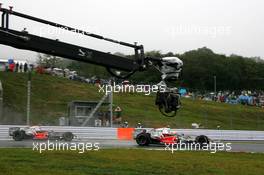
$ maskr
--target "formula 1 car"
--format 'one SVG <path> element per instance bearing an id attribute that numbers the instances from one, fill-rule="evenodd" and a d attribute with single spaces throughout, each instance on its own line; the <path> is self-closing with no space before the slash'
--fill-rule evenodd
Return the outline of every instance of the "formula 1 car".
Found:
<path id="1" fill-rule="evenodd" d="M 51 130 L 42 130 L 41 127 L 37 126 L 33 126 L 31 127 L 23 127 L 25 128 L 15 127 L 9 128 L 9 136 L 12 136 L 15 141 L 21 141 L 25 139 L 42 140 L 56 140 L 73 141 L 71 140 L 75 137 L 72 132 L 55 132 Z"/>
<path id="2" fill-rule="evenodd" d="M 205 135 L 193 136 L 190 135 L 186 136 L 183 134 L 178 134 L 175 132 L 173 132 L 169 129 L 171 128 L 159 128 L 157 129 L 152 129 L 148 131 L 145 129 L 136 129 L 134 133 L 134 138 L 139 146 L 147 146 L 150 144 L 176 144 L 181 142 L 188 143 L 197 143 L 201 145 L 208 144 L 209 144 L 211 140 L 206 136 Z"/>

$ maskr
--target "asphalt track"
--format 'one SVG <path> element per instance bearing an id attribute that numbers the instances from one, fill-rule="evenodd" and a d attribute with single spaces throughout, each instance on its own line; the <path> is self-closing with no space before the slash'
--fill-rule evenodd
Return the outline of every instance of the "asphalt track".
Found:
<path id="1" fill-rule="evenodd" d="M 130 141 L 112 140 L 101 139 L 103 140 L 94 139 L 92 140 L 75 140 L 70 143 L 77 143 L 75 144 L 81 143 L 85 143 L 83 144 L 90 143 L 94 144 L 96 143 L 99 145 L 100 149 L 117 148 L 134 149 L 139 149 L 158 150 L 165 150 L 166 147 L 163 145 L 152 145 L 145 147 L 138 147 L 135 141 Z M 230 152 L 239 152 L 258 153 L 264 153 L 264 142 L 230 142 L 232 148 Z M 4 140 L 0 140 L 0 148 L 32 148 L 33 150 L 33 144 L 47 143 L 49 141 L 38 141 L 26 140 L 22 141 Z M 50 143 L 64 143 L 61 141 L 52 141 L 51 139 Z"/>

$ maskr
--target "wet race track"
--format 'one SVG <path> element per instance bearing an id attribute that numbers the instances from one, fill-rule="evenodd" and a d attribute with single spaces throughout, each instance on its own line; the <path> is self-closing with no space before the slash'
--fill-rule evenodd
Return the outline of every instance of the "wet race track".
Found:
<path id="1" fill-rule="evenodd" d="M 129 141 L 111 140 L 105 139 L 97 140 L 99 139 L 94 139 L 92 140 L 75 140 L 71 142 L 54 141 L 54 140 L 49 141 L 50 144 L 58 144 L 63 143 L 74 144 L 78 145 L 79 144 L 86 144 L 95 145 L 99 147 L 101 149 L 116 148 L 135 149 L 139 149 L 160 150 L 165 150 L 166 146 L 162 145 L 152 145 L 145 147 L 141 147 L 137 145 L 135 141 Z M 240 152 L 259 153 L 264 153 L 264 142 L 230 142 L 231 148 L 230 152 Z M 48 144 L 48 140 L 42 141 L 38 141 L 26 140 L 22 141 L 4 140 L 0 140 L 0 148 L 29 148 L 33 149 L 36 145 L 40 146 L 42 144 Z M 168 146 L 166 151 L 170 151 L 168 148 Z"/>

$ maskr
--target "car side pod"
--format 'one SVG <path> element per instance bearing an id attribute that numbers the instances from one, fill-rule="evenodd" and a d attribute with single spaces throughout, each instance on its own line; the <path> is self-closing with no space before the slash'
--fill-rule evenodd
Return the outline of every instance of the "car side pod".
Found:
<path id="1" fill-rule="evenodd" d="M 177 137 L 173 136 L 167 136 L 160 139 L 161 144 L 162 143 L 167 144 L 173 144 L 177 143 L 178 140 Z"/>
<path id="2" fill-rule="evenodd" d="M 37 133 L 35 134 L 33 139 L 39 140 L 43 140 L 48 139 L 48 131 L 37 131 L 39 132 L 35 132 Z"/>

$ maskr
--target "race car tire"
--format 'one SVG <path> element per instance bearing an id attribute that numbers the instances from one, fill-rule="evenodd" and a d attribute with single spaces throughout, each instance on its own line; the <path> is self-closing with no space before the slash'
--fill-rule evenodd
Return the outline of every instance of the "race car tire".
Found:
<path id="1" fill-rule="evenodd" d="M 72 141 L 73 137 L 74 139 L 74 134 L 73 136 L 72 132 L 65 132 L 63 135 L 64 142 L 65 141 L 70 141 L 68 142 Z"/>
<path id="2" fill-rule="evenodd" d="M 16 141 L 22 141 L 23 140 L 25 136 L 25 132 L 23 131 L 16 130 L 18 131 L 14 131 L 13 135 L 13 139 Z"/>
<path id="3" fill-rule="evenodd" d="M 203 135 L 199 135 L 201 136 L 197 136 L 195 140 L 195 142 L 199 144 L 199 145 L 203 147 L 204 146 L 207 144 L 209 144 L 209 140 L 207 136 Z"/>
<path id="4" fill-rule="evenodd" d="M 141 133 L 137 135 L 136 140 L 137 144 L 140 146 L 148 146 L 150 143 L 150 139 L 148 134 L 146 133 Z"/>

